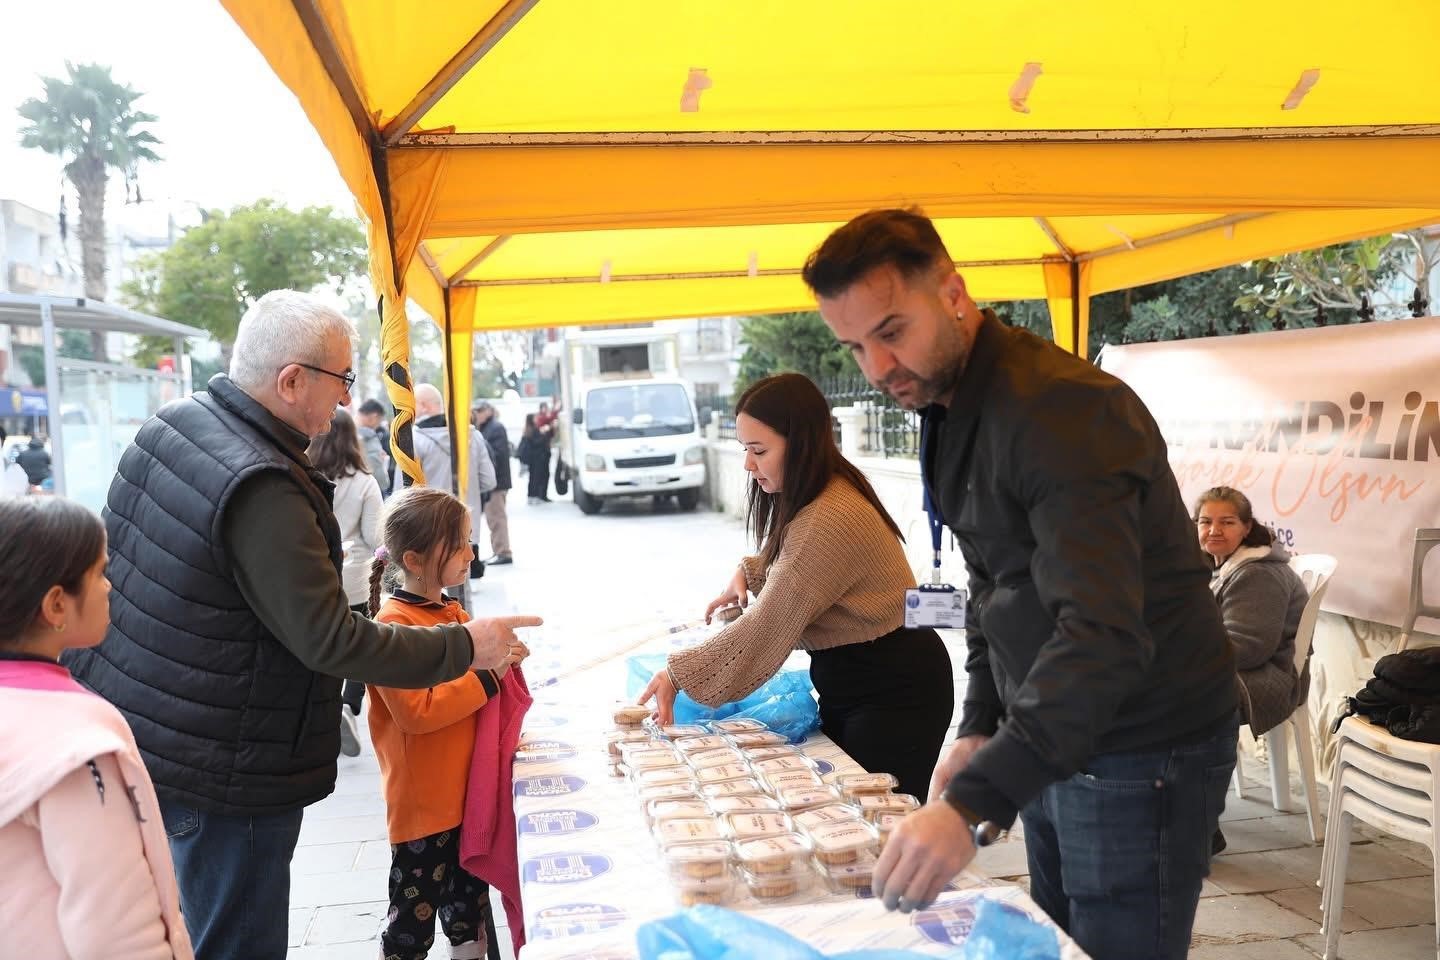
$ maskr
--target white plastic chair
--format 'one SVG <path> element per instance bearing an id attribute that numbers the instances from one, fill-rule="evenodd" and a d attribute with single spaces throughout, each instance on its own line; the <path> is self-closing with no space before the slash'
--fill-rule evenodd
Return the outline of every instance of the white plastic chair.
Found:
<path id="1" fill-rule="evenodd" d="M 1430 550 L 1440 545 L 1440 528 L 1416 528 L 1415 543 L 1412 565 L 1412 577 L 1408 611 L 1402 625 L 1397 645 L 1397 652 L 1406 649 L 1417 618 L 1422 617 L 1440 619 L 1440 606 L 1425 603 L 1423 599 L 1423 574 L 1426 557 Z"/>
<path id="2" fill-rule="evenodd" d="M 1311 721 L 1306 703 L 1302 702 L 1287 720 L 1265 734 L 1273 806 L 1277 811 L 1290 812 L 1289 768 L 1286 733 L 1292 732 L 1300 765 L 1311 842 L 1319 842 L 1323 835 L 1314 769 L 1314 750 Z M 1305 585 L 1309 594 L 1295 637 L 1295 667 L 1298 675 L 1302 675 L 1312 647 L 1314 631 L 1322 600 L 1338 562 L 1332 555 L 1306 554 L 1292 557 L 1289 563 Z M 1233 780 L 1236 796 L 1244 799 L 1238 765 Z"/>
<path id="3" fill-rule="evenodd" d="M 1337 748 L 1329 811 L 1329 823 L 1322 858 L 1322 932 L 1325 937 L 1325 960 L 1335 960 L 1341 933 L 1345 882 L 1352 824 L 1357 818 L 1392 835 L 1425 845 L 1431 852 L 1433 873 L 1440 841 L 1440 755 L 1440 745 L 1405 740 L 1392 736 L 1383 728 L 1353 716 L 1345 719 L 1337 732 Z M 1433 876 L 1432 888 L 1436 912 L 1440 917 L 1440 876 Z M 1440 958 L 1440 925 L 1436 930 L 1437 958 Z"/>

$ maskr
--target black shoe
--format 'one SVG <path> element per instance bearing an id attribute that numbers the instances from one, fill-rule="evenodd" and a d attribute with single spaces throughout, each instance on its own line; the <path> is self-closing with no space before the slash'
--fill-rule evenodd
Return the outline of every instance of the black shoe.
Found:
<path id="1" fill-rule="evenodd" d="M 540 497 L 539 499 L 541 502 L 548 503 L 552 502 L 550 498 L 546 497 Z"/>
<path id="2" fill-rule="evenodd" d="M 513 563 L 513 557 L 509 555 L 503 556 L 497 555 L 486 561 L 487 564 L 492 566 L 499 565 L 507 565 Z"/>
<path id="3" fill-rule="evenodd" d="M 470 573 L 469 578 L 472 580 L 483 578 L 486 565 L 484 561 L 476 559 L 471 562 L 470 567 Z"/>
<path id="4" fill-rule="evenodd" d="M 1225 850 L 1227 846 L 1227 842 L 1221 830 L 1218 827 L 1212 837 L 1211 848 L 1211 856 L 1213 857 L 1218 855 Z"/>

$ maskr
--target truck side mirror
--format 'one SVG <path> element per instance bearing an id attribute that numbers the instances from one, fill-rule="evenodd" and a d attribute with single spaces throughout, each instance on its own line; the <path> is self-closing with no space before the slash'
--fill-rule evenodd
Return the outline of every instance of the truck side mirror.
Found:
<path id="1" fill-rule="evenodd" d="M 583 410 L 577 408 L 571 411 L 571 419 L 573 424 L 578 426 L 584 424 L 584 419 Z"/>

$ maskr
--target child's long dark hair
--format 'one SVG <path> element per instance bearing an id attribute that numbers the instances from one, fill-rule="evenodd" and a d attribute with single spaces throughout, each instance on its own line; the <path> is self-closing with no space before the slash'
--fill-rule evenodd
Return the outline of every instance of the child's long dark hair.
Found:
<path id="1" fill-rule="evenodd" d="M 427 559 L 437 556 L 448 557 L 468 543 L 470 516 L 468 507 L 446 491 L 430 486 L 412 486 L 393 497 L 386 508 L 382 537 L 383 543 L 371 564 L 369 614 L 374 617 L 379 611 L 383 580 L 387 569 L 393 569 L 403 578 L 403 556 L 411 551 Z M 426 569 L 426 576 L 438 576 L 438 570 Z"/>
<path id="2" fill-rule="evenodd" d="M 767 494 L 753 478 L 749 481 L 747 520 L 766 567 L 774 563 L 783 545 L 785 529 L 798 512 L 817 497 L 833 477 L 839 476 L 857 490 L 872 506 L 895 535 L 903 541 L 904 537 L 864 475 L 842 455 L 833 438 L 831 413 L 825 397 L 813 382 L 800 373 L 784 373 L 764 378 L 747 389 L 736 404 L 736 415 L 743 413 L 765 424 L 786 440 L 782 491 Z"/>
<path id="3" fill-rule="evenodd" d="M 106 542 L 106 531 L 100 518 L 81 505 L 58 496 L 31 496 L 0 499 L 0 648 L 12 646 L 25 637 L 38 615 L 45 594 L 58 584 L 67 594 L 79 595 L 86 574 L 98 561 Z"/>

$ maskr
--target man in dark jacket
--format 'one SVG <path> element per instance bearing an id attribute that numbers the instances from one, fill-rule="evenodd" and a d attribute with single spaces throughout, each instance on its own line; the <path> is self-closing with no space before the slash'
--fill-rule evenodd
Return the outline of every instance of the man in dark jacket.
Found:
<path id="1" fill-rule="evenodd" d="M 507 502 L 508 492 L 512 488 L 511 472 L 511 451 L 507 432 L 491 403 L 481 400 L 473 404 L 472 421 L 488 446 L 496 478 L 496 486 L 486 496 L 483 513 L 489 529 L 493 556 L 486 562 L 491 565 L 504 565 L 513 563 L 508 530 Z"/>
<path id="2" fill-rule="evenodd" d="M 45 450 L 43 438 L 32 436 L 26 448 L 22 449 L 15 458 L 15 462 L 25 471 L 29 484 L 34 487 L 40 486 L 51 477 L 52 461 L 49 452 Z"/>
<path id="3" fill-rule="evenodd" d="M 504 618 L 431 628 L 381 625 L 351 611 L 339 576 L 344 553 L 331 505 L 333 486 L 304 455 L 311 437 L 327 431 L 336 405 L 349 400 L 352 329 L 344 316 L 303 294 L 278 290 L 261 298 L 244 314 L 237 332 L 229 375 L 216 375 L 205 392 L 168 404 L 144 425 L 122 457 L 104 512 L 108 534 L 111 626 L 102 645 L 66 656 L 75 677 L 120 708 L 131 726 L 158 793 L 180 887 L 183 913 L 199 960 L 282 960 L 287 950 L 289 868 L 305 807 L 333 791 L 340 740 L 340 676 L 393 687 L 424 688 L 524 655 L 511 627 L 537 623 L 536 618 Z"/>
<path id="4" fill-rule="evenodd" d="M 376 399 L 368 399 L 357 408 L 356 426 L 363 452 L 372 474 L 381 488 L 382 496 L 388 497 L 392 491 L 393 477 L 393 464 L 389 455 L 389 435 L 384 423 L 385 408 Z"/>
<path id="5" fill-rule="evenodd" d="M 922 470 L 931 498 L 961 547 L 970 579 L 966 611 L 968 684 L 957 740 L 937 765 L 928 805 L 897 828 L 877 865 L 874 889 L 889 907 L 910 910 L 928 901 L 1018 814 L 1023 820 L 1032 896 L 1092 956 L 1109 960 L 1183 958 L 1236 754 L 1237 706 L 1231 653 L 1192 526 L 1167 458 L 1166 444 L 1149 412 L 1127 386 L 1087 362 L 976 308 L 930 220 L 912 211 L 868 212 L 838 230 L 812 255 L 803 272 L 826 322 L 872 382 L 923 417 Z"/>

